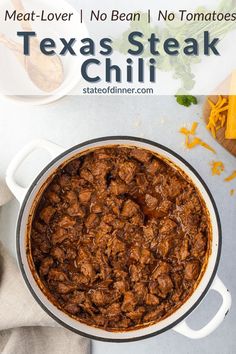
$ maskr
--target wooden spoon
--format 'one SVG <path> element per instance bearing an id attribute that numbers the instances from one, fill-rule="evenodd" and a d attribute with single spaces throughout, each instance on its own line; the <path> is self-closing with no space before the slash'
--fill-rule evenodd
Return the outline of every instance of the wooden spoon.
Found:
<path id="1" fill-rule="evenodd" d="M 223 127 L 216 132 L 216 138 L 219 143 L 227 150 L 233 155 L 236 156 L 236 139 L 226 139 L 225 136 L 225 127 Z M 218 99 L 218 97 L 217 95 L 213 95 L 208 97 L 207 96 L 207 98 L 203 107 L 203 117 L 207 125 L 208 123 L 211 110 L 211 109 L 210 105 L 208 101 L 208 98 L 214 103 L 216 103 Z"/>
<path id="2" fill-rule="evenodd" d="M 32 39 L 31 44 L 31 51 L 29 56 L 24 56 L 23 54 L 22 47 L 17 43 L 10 40 L 3 36 L 0 36 L 0 42 L 13 51 L 17 58 L 24 67 L 28 75 L 33 83 L 41 90 L 49 93 L 59 88 L 63 81 L 64 77 L 63 67 L 62 63 L 60 59 L 57 55 L 51 56 L 47 56 L 42 53 L 39 48 L 39 43 L 36 38 Z M 25 10 L 21 0 L 12 0 L 12 3 L 17 11 L 18 12 L 25 13 Z M 21 21 L 21 26 L 24 31 L 32 31 L 32 28 L 29 22 Z"/>
<path id="3" fill-rule="evenodd" d="M 14 53 L 18 61 L 24 66 L 25 66 L 25 58 L 22 53 L 22 46 L 18 43 L 12 40 L 5 37 L 5 35 L 1 34 L 0 35 L 0 43 L 4 45 Z"/>

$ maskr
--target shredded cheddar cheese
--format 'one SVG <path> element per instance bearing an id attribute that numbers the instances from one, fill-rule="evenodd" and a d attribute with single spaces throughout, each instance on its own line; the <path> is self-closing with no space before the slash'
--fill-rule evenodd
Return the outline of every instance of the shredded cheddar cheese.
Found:
<path id="1" fill-rule="evenodd" d="M 180 134 L 181 133 L 187 136 L 191 134 L 191 131 L 184 127 L 183 126 L 180 130 Z"/>
<path id="2" fill-rule="evenodd" d="M 225 134 L 225 138 L 228 139 L 236 139 L 236 97 L 235 93 L 236 83 L 236 70 L 233 70 L 230 80 L 230 90 L 228 98 L 229 106 L 227 114 L 227 118 Z"/>
<path id="3" fill-rule="evenodd" d="M 216 133 L 219 129 L 224 127 L 226 123 L 226 115 L 229 108 L 228 99 L 226 98 L 221 98 L 223 97 L 219 95 L 217 103 L 215 104 L 209 99 L 208 98 L 208 102 L 211 108 L 211 110 L 208 123 L 207 125 L 207 129 L 209 129 L 213 137 L 216 138 Z"/>
<path id="4" fill-rule="evenodd" d="M 233 171 L 231 175 L 226 178 L 225 179 L 226 182 L 229 182 L 236 178 L 236 170 L 234 171 Z"/>
<path id="5" fill-rule="evenodd" d="M 216 155 L 216 151 L 209 145 L 203 141 L 203 140 L 196 136 L 196 131 L 198 126 L 198 122 L 193 122 L 190 130 L 186 127 L 180 128 L 179 132 L 185 136 L 185 144 L 184 142 L 186 148 L 191 149 L 197 146 L 201 146 L 207 149 Z M 225 164 L 221 161 L 214 161 L 210 162 L 211 170 L 213 176 L 217 175 L 220 176 L 225 170 Z M 226 122 L 226 115 L 224 114 L 218 117 L 214 122 L 214 125 L 208 127 L 211 131 L 214 137 L 217 130 L 224 126 Z M 226 110 L 221 108 L 226 103 L 226 99 L 220 96 L 217 103 L 215 105 L 209 100 L 210 104 L 213 109 L 218 109 L 218 113 L 224 112 Z M 224 181 L 229 182 L 236 178 L 236 169 L 231 175 L 224 179 Z M 235 189 L 231 189 L 230 194 L 232 197 L 235 193 Z M 223 107 L 227 109 L 227 106 Z"/>
<path id="6" fill-rule="evenodd" d="M 197 122 L 193 122 L 191 129 L 191 134 L 194 135 L 196 134 L 196 130 L 198 126 L 198 123 Z"/>
<path id="7" fill-rule="evenodd" d="M 201 146 L 210 151 L 214 153 L 216 153 L 216 152 L 213 148 L 203 141 L 198 137 L 195 136 L 197 127 L 198 127 L 198 123 L 197 122 L 193 122 L 191 129 L 192 130 L 187 129 L 186 127 L 182 127 L 179 132 L 184 135 L 185 135 L 185 147 L 189 149 L 191 149 L 197 146 Z M 191 140 L 190 141 L 190 136 L 193 136 L 193 139 Z"/>
<path id="8" fill-rule="evenodd" d="M 199 144 L 203 147 L 207 149 L 213 153 L 216 154 L 216 152 L 211 146 L 204 142 L 205 141 L 200 140 Z"/>
<path id="9" fill-rule="evenodd" d="M 211 164 L 211 169 L 213 177 L 215 175 L 221 175 L 221 174 L 224 170 L 224 165 L 222 161 L 212 161 Z"/>

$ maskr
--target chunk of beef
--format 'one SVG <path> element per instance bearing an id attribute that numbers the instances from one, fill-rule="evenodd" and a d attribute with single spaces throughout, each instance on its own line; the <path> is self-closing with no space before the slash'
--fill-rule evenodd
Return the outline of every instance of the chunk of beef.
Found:
<path id="1" fill-rule="evenodd" d="M 148 293 L 145 298 L 145 301 L 147 305 L 154 306 L 159 304 L 160 302 L 159 298 L 153 294 Z"/>
<path id="2" fill-rule="evenodd" d="M 75 218 L 72 217 L 67 215 L 62 216 L 60 219 L 59 219 L 57 224 L 58 224 L 59 227 L 64 228 L 66 229 L 71 228 L 74 226 L 75 226 L 76 222 Z"/>
<path id="3" fill-rule="evenodd" d="M 173 287 L 173 283 L 169 275 L 165 274 L 161 274 L 157 279 L 158 285 L 160 291 L 160 295 L 163 297 L 166 297 L 168 293 L 172 291 Z"/>
<path id="4" fill-rule="evenodd" d="M 93 228 L 97 226 L 99 223 L 99 216 L 98 218 L 97 214 L 93 213 L 91 213 L 87 218 L 85 222 L 85 225 L 87 229 Z"/>
<path id="5" fill-rule="evenodd" d="M 60 198 L 59 194 L 53 191 L 49 191 L 47 194 L 47 197 L 52 204 L 57 204 L 61 202 L 61 198 Z"/>
<path id="6" fill-rule="evenodd" d="M 173 238 L 169 238 L 166 237 L 162 238 L 158 244 L 157 248 L 157 252 L 163 257 L 167 257 L 171 250 L 174 245 L 174 241 Z"/>
<path id="7" fill-rule="evenodd" d="M 42 220 L 46 223 L 44 224 L 49 224 L 50 221 L 56 212 L 56 209 L 55 208 L 51 206 L 49 206 L 45 207 L 45 208 L 41 210 L 40 215 L 41 220 Z"/>
<path id="8" fill-rule="evenodd" d="M 72 178 L 67 174 L 64 173 L 62 174 L 58 177 L 58 183 L 60 187 L 64 190 L 70 189 L 71 181 L 70 179 Z"/>
<path id="9" fill-rule="evenodd" d="M 111 180 L 110 187 L 110 192 L 115 195 L 118 196 L 118 195 L 126 193 L 128 190 L 128 188 L 126 184 L 121 181 L 117 180 L 113 180 L 112 182 Z"/>
<path id="10" fill-rule="evenodd" d="M 137 226 L 141 226 L 143 225 L 143 221 L 144 219 L 143 214 L 139 213 L 136 214 L 130 218 L 130 223 L 133 225 Z"/>
<path id="11" fill-rule="evenodd" d="M 89 284 L 89 278 L 82 274 L 81 274 L 76 273 L 71 276 L 72 282 L 76 285 L 77 285 L 78 288 L 83 288 Z"/>
<path id="12" fill-rule="evenodd" d="M 111 304 L 111 305 L 107 307 L 106 312 L 105 312 L 108 317 L 110 318 L 119 317 L 119 316 L 121 313 L 121 307 L 119 303 L 115 303 Z"/>
<path id="13" fill-rule="evenodd" d="M 164 262 L 160 262 L 155 268 L 152 273 L 151 278 L 151 279 L 155 280 L 157 279 L 159 275 L 163 274 L 167 274 L 170 270 L 170 265 L 168 263 Z"/>
<path id="14" fill-rule="evenodd" d="M 83 204 L 87 204 L 90 200 L 92 195 L 92 191 L 90 190 L 88 190 L 84 189 L 86 190 L 81 190 L 79 193 L 79 201 Z"/>
<path id="15" fill-rule="evenodd" d="M 121 253 L 125 251 L 125 244 L 123 242 L 116 238 L 112 238 L 114 239 L 109 240 L 107 249 L 106 254 L 113 257 L 117 255 L 119 253 Z"/>
<path id="16" fill-rule="evenodd" d="M 155 281 L 151 280 L 148 285 L 149 292 L 152 294 L 159 295 L 159 289 L 157 281 Z"/>
<path id="17" fill-rule="evenodd" d="M 152 253 L 147 249 L 143 248 L 141 251 L 140 262 L 142 265 L 146 264 L 150 264 L 152 260 Z"/>
<path id="18" fill-rule="evenodd" d="M 57 261 L 62 263 L 64 261 L 65 257 L 65 253 L 63 249 L 59 247 L 55 247 L 50 251 L 52 252 L 50 252 L 53 258 L 57 260 Z"/>
<path id="19" fill-rule="evenodd" d="M 140 282 L 136 282 L 134 285 L 133 289 L 135 294 L 135 296 L 139 303 L 143 303 L 148 291 L 148 289 L 145 283 Z"/>
<path id="20" fill-rule="evenodd" d="M 97 214 L 102 213 L 102 211 L 103 209 L 101 204 L 96 202 L 95 203 L 91 203 L 90 206 L 90 211 L 93 213 Z"/>
<path id="21" fill-rule="evenodd" d="M 154 220 L 152 220 L 148 222 L 147 225 L 143 227 L 144 236 L 147 241 L 152 241 L 155 236 L 155 239 L 158 233 L 158 231 L 157 222 Z"/>
<path id="22" fill-rule="evenodd" d="M 184 239 L 182 243 L 181 247 L 179 251 L 179 257 L 181 261 L 182 259 L 182 261 L 186 259 L 189 255 L 189 243 L 188 239 Z"/>
<path id="23" fill-rule="evenodd" d="M 139 266 L 138 268 L 137 266 L 133 264 L 133 266 L 132 264 L 129 268 L 129 270 L 131 281 L 136 282 L 140 280 L 142 276 L 141 270 Z"/>
<path id="24" fill-rule="evenodd" d="M 71 303 L 79 305 L 79 304 L 83 303 L 86 299 L 87 293 L 85 296 L 85 292 L 75 290 L 73 293 L 74 294 L 70 296 L 70 301 Z"/>
<path id="25" fill-rule="evenodd" d="M 205 254 L 207 246 L 207 240 L 205 236 L 201 233 L 198 233 L 194 238 L 193 244 L 192 251 L 193 256 L 197 258 L 199 257 L 203 257 L 204 253 Z"/>
<path id="26" fill-rule="evenodd" d="M 144 306 L 140 306 L 138 307 L 133 311 L 127 313 L 126 316 L 131 319 L 131 320 L 136 321 L 140 320 L 143 316 L 143 315 L 145 312 L 145 308 Z"/>
<path id="27" fill-rule="evenodd" d="M 183 277 L 182 272 L 183 272 L 183 268 L 179 271 L 181 272 L 178 272 L 172 273 L 172 280 L 174 284 L 175 288 L 182 288 L 183 281 Z"/>
<path id="28" fill-rule="evenodd" d="M 191 235 L 195 235 L 197 233 L 199 224 L 201 219 L 201 206 L 198 198 L 191 195 L 191 199 L 189 200 L 185 200 L 184 198 L 184 204 L 179 207 L 178 210 L 178 216 L 181 221 L 182 226 L 184 231 Z"/>
<path id="29" fill-rule="evenodd" d="M 176 229 L 177 225 L 174 221 L 169 218 L 166 218 L 163 222 L 161 227 L 160 229 L 160 233 L 163 234 L 168 234 L 172 232 Z"/>
<path id="30" fill-rule="evenodd" d="M 67 246 L 66 251 L 65 259 L 70 260 L 75 260 L 75 259 L 77 255 L 77 254 L 76 250 L 72 247 L 68 247 Z"/>
<path id="31" fill-rule="evenodd" d="M 103 314 L 99 314 L 97 315 L 93 315 L 93 320 L 97 326 L 104 327 L 108 326 L 107 325 L 107 321 L 108 322 L 106 318 Z"/>
<path id="32" fill-rule="evenodd" d="M 84 245 L 79 245 L 77 249 L 78 255 L 77 260 L 76 260 L 78 265 L 84 263 L 86 261 L 90 260 L 91 258 L 91 254 L 88 248 Z"/>
<path id="33" fill-rule="evenodd" d="M 97 306 L 104 306 L 110 302 L 109 294 L 107 294 L 103 291 L 98 289 L 99 290 L 92 290 L 90 293 L 90 297 L 92 302 Z"/>
<path id="34" fill-rule="evenodd" d="M 189 209 L 190 209 L 196 213 L 197 213 L 201 212 L 202 209 L 201 204 L 199 198 L 196 194 L 197 193 L 193 193 L 191 196 L 191 197 L 188 201 L 188 205 Z"/>
<path id="35" fill-rule="evenodd" d="M 146 322 L 150 322 L 158 319 L 162 316 L 164 315 L 165 311 L 165 309 L 164 304 L 161 304 L 157 309 L 150 311 L 144 316 L 144 321 Z"/>
<path id="36" fill-rule="evenodd" d="M 148 173 L 152 175 L 155 175 L 157 172 L 162 170 L 164 166 L 162 162 L 160 160 L 154 159 L 149 163 L 147 164 L 146 168 Z"/>
<path id="37" fill-rule="evenodd" d="M 133 293 L 134 292 L 128 291 L 124 294 L 124 299 L 121 308 L 123 312 L 128 312 L 133 311 L 135 306 L 137 302 L 137 301 Z"/>
<path id="38" fill-rule="evenodd" d="M 64 282 L 58 282 L 56 288 L 58 293 L 61 294 L 68 294 L 72 292 L 76 289 L 76 286 L 73 284 L 68 283 Z"/>
<path id="39" fill-rule="evenodd" d="M 118 173 L 120 178 L 128 184 L 132 181 L 135 175 L 136 171 L 136 164 L 130 161 L 129 161 L 122 163 L 120 166 L 119 171 Z"/>
<path id="40" fill-rule="evenodd" d="M 72 175 L 77 175 L 79 170 L 79 168 L 81 164 L 80 160 L 78 159 L 76 159 L 71 161 L 66 165 L 65 170 L 69 175 L 74 176 Z"/>
<path id="41" fill-rule="evenodd" d="M 124 318 L 120 320 L 117 326 L 117 328 L 121 329 L 125 329 L 129 327 L 131 323 L 131 320 L 128 318 Z"/>
<path id="42" fill-rule="evenodd" d="M 106 205 L 115 215 L 119 216 L 120 214 L 121 207 L 123 202 L 121 199 L 117 198 L 114 196 L 110 197 L 109 196 L 106 200 Z M 114 216 L 113 217 L 113 218 L 112 222 L 114 220 Z M 110 216 L 112 215 L 110 214 L 109 214 Z"/>
<path id="43" fill-rule="evenodd" d="M 53 245 L 59 244 L 61 243 L 69 237 L 69 236 L 66 230 L 65 230 L 61 228 L 58 228 L 52 233 L 51 237 L 51 241 Z"/>
<path id="44" fill-rule="evenodd" d="M 79 203 L 79 201 L 77 195 L 74 191 L 71 190 L 66 193 L 65 198 L 68 202 L 69 203 L 69 207 L 67 209 L 67 213 L 71 216 L 77 216 L 82 218 L 85 214 L 83 209 L 81 207 Z"/>
<path id="45" fill-rule="evenodd" d="M 136 246 L 132 246 L 134 247 L 131 247 L 130 252 L 130 259 L 136 261 L 137 263 L 140 259 L 141 255 L 141 248 Z"/>
<path id="46" fill-rule="evenodd" d="M 185 267 L 185 271 L 184 276 L 187 281 L 193 281 L 197 279 L 199 275 L 200 271 L 200 264 L 198 260 L 192 260 L 187 263 Z"/>
<path id="47" fill-rule="evenodd" d="M 85 262 L 81 264 L 81 272 L 86 278 L 87 276 L 87 278 L 92 280 L 94 278 L 95 274 L 94 269 L 91 263 L 87 262 Z"/>
<path id="48" fill-rule="evenodd" d="M 79 176 L 72 176 L 70 180 L 70 188 L 75 191 L 76 191 L 77 193 L 81 186 L 82 186 L 88 182 Z"/>
<path id="49" fill-rule="evenodd" d="M 65 305 L 64 308 L 65 311 L 73 315 L 76 315 L 80 310 L 79 306 L 75 304 L 74 304 L 69 303 Z"/>
<path id="50" fill-rule="evenodd" d="M 140 193 L 145 193 L 146 189 L 147 191 L 148 185 L 148 181 L 146 175 L 143 173 L 138 173 L 136 179 L 136 183 L 138 187 Z"/>
<path id="51" fill-rule="evenodd" d="M 87 299 L 81 304 L 80 305 L 81 308 L 87 313 L 91 316 L 94 317 L 94 315 L 98 313 L 98 311 L 96 307 L 95 308 L 89 298 L 85 298 Z"/>
<path id="52" fill-rule="evenodd" d="M 110 151 L 106 149 L 100 149 L 96 151 L 94 151 L 94 158 L 97 159 L 101 160 L 103 159 L 107 160 L 111 159 L 112 155 L 111 151 Z"/>
<path id="53" fill-rule="evenodd" d="M 87 169 L 84 169 L 84 168 L 80 170 L 80 176 L 85 180 L 91 183 L 93 183 L 94 179 L 94 178 L 91 172 Z"/>
<path id="54" fill-rule="evenodd" d="M 63 271 L 59 271 L 61 270 L 55 268 L 51 268 L 49 271 L 48 275 L 48 279 L 51 280 L 56 281 L 60 281 L 62 282 L 67 281 L 69 280 L 67 275 Z"/>
<path id="55" fill-rule="evenodd" d="M 41 251 L 43 252 L 41 253 L 48 254 L 50 252 L 51 246 L 49 241 L 46 237 L 42 237 L 39 243 L 39 246 L 38 246 L 40 250 Z"/>
<path id="56" fill-rule="evenodd" d="M 183 191 L 185 187 L 185 183 L 183 180 L 176 176 L 171 176 L 173 177 L 169 177 L 168 183 L 166 185 L 162 186 L 162 192 L 166 197 L 170 197 L 172 200 L 180 195 Z"/>
<path id="57" fill-rule="evenodd" d="M 147 206 L 150 210 L 154 210 L 157 207 L 158 203 L 158 199 L 149 194 L 146 194 L 145 198 L 145 202 Z"/>
<path id="58" fill-rule="evenodd" d="M 133 216 L 138 213 L 140 209 L 138 205 L 134 202 L 132 200 L 128 199 L 129 200 L 125 201 L 121 214 L 124 217 L 129 218 Z"/>
<path id="59" fill-rule="evenodd" d="M 179 303 L 177 302 L 181 301 L 182 293 L 183 295 L 183 290 L 180 288 L 176 290 L 171 297 L 171 298 L 174 303 Z"/>
<path id="60" fill-rule="evenodd" d="M 118 280 L 120 281 L 116 281 L 113 286 L 114 288 L 115 289 L 122 293 L 124 293 L 129 290 L 129 284 L 128 282 L 123 280 Z"/>
<path id="61" fill-rule="evenodd" d="M 167 200 L 163 200 L 158 207 L 158 211 L 160 211 L 164 215 L 168 214 L 168 213 L 172 207 L 173 205 L 173 203 L 171 201 Z"/>
<path id="62" fill-rule="evenodd" d="M 34 222 L 34 229 L 41 234 L 42 234 L 46 233 L 47 229 L 47 225 L 45 225 L 45 224 L 38 221 L 36 222 Z"/>
<path id="63" fill-rule="evenodd" d="M 130 152 L 130 156 L 131 156 L 137 160 L 143 163 L 148 163 L 150 160 L 152 156 L 148 151 L 141 149 L 135 148 L 137 149 L 132 149 Z"/>
<path id="64" fill-rule="evenodd" d="M 61 192 L 61 188 L 59 184 L 57 183 L 56 182 L 57 177 L 54 182 L 53 180 L 52 184 L 51 182 L 49 189 L 48 187 L 48 191 L 51 191 L 57 194 L 59 194 Z"/>
<path id="65" fill-rule="evenodd" d="M 45 276 L 47 275 L 49 271 L 51 266 L 52 266 L 54 262 L 52 257 L 47 257 L 43 259 L 41 263 L 39 271 L 41 276 Z"/>
<path id="66" fill-rule="evenodd" d="M 91 172 L 95 177 L 101 179 L 99 180 L 103 180 L 104 178 L 110 170 L 111 170 L 112 166 L 110 162 L 111 161 L 103 160 L 97 160 L 95 161 L 94 162 L 91 171 Z"/>

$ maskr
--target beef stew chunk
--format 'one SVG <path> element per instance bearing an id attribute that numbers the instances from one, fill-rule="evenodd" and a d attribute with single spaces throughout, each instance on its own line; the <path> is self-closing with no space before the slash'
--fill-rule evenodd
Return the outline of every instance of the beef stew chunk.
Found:
<path id="1" fill-rule="evenodd" d="M 203 200 L 194 185 L 183 173 L 163 159 L 145 150 L 133 147 L 111 146 L 90 151 L 71 161 L 64 167 L 58 170 L 42 195 L 33 217 L 31 233 L 31 254 L 34 266 L 46 294 L 56 306 L 79 321 L 108 330 L 126 330 L 156 322 L 168 316 L 183 304 L 193 292 L 201 278 L 208 257 L 211 229 L 207 210 Z"/>

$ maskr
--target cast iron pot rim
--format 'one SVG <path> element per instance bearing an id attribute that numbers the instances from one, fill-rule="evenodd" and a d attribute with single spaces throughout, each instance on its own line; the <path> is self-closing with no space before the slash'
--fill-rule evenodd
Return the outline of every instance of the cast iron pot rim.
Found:
<path id="1" fill-rule="evenodd" d="M 82 336 L 95 340 L 106 342 L 122 343 L 127 342 L 132 342 L 142 340 L 153 337 L 165 332 L 170 329 L 171 329 L 181 322 L 198 306 L 208 292 L 217 272 L 221 255 L 222 241 L 222 231 L 220 219 L 217 207 L 214 199 L 206 183 L 192 165 L 189 163 L 177 153 L 163 145 L 143 138 L 128 136 L 106 136 L 85 141 L 66 150 L 51 161 L 49 163 L 38 175 L 29 187 L 20 209 L 17 223 L 16 234 L 16 247 L 18 262 L 22 275 L 27 286 L 34 298 L 44 311 L 58 323 L 67 329 Z M 109 141 L 110 140 L 126 140 L 144 143 L 161 149 L 172 155 L 178 159 L 189 168 L 192 173 L 196 176 L 203 186 L 209 197 L 213 207 L 216 218 L 219 235 L 218 248 L 214 269 L 207 285 L 197 301 L 193 304 L 191 308 L 175 321 L 162 329 L 149 334 L 138 337 L 122 339 L 117 339 L 105 338 L 91 335 L 76 329 L 62 321 L 48 309 L 38 297 L 30 283 L 25 272 L 21 256 L 20 247 L 20 236 L 21 224 L 24 211 L 26 205 L 29 197 L 32 191 L 40 179 L 51 166 L 56 162 L 70 153 L 78 149 L 94 143 Z"/>

